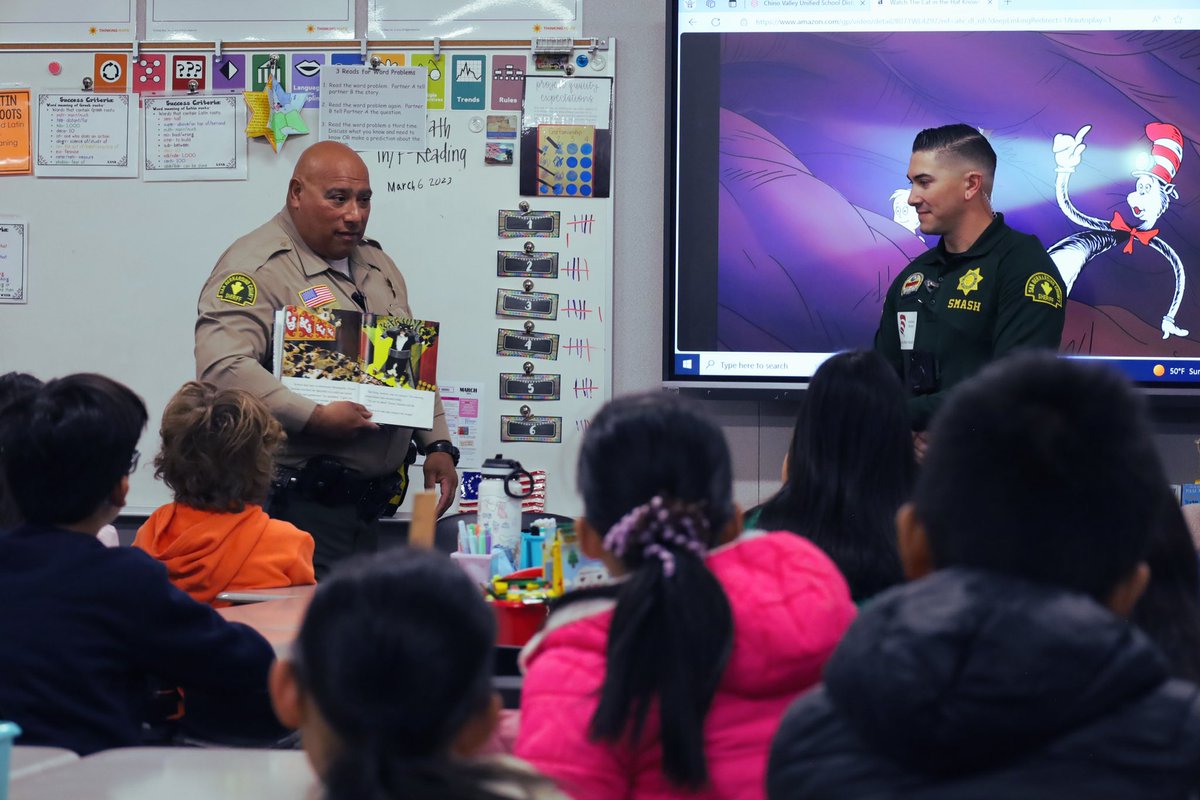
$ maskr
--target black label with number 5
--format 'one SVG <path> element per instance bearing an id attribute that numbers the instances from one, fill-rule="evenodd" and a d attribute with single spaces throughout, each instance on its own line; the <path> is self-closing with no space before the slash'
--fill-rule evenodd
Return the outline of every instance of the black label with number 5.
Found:
<path id="1" fill-rule="evenodd" d="M 499 396 L 501 400 L 561 400 L 561 376 L 557 374 L 541 374 L 501 373 Z"/>

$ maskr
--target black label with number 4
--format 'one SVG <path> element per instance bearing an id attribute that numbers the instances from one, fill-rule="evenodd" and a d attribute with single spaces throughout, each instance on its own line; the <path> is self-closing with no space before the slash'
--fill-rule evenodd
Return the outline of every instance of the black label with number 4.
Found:
<path id="1" fill-rule="evenodd" d="M 528 333 L 524 331 L 509 329 L 499 329 L 497 341 L 497 356 L 512 356 L 552 360 L 557 360 L 560 338 L 558 334 L 534 332 Z"/>

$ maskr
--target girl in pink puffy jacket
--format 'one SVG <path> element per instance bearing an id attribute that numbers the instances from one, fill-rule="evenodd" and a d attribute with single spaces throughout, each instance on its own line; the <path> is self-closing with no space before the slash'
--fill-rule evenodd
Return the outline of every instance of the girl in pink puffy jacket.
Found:
<path id="1" fill-rule="evenodd" d="M 577 798 L 762 798 L 769 742 L 790 700 L 819 681 L 821 669 L 855 614 L 845 582 L 830 560 L 811 543 L 790 533 L 741 532 L 741 511 L 733 504 L 730 456 L 721 429 L 682 400 L 658 393 L 614 399 L 598 413 L 584 438 L 577 472 L 585 509 L 577 530 L 584 553 L 604 561 L 614 582 L 564 596 L 540 634 L 525 648 L 521 725 L 515 751 Z"/>

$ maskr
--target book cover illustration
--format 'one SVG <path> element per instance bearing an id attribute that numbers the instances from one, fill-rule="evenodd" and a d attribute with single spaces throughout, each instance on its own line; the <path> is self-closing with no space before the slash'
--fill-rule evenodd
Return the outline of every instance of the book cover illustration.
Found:
<path id="1" fill-rule="evenodd" d="M 336 309 L 313 309 L 297 306 L 288 306 L 283 309 L 282 342 L 282 361 L 279 377 L 386 384 L 371 377 L 363 367 L 361 356 L 362 350 L 361 313 Z"/>
<path id="2" fill-rule="evenodd" d="M 386 385 L 430 391 L 437 387 L 436 374 L 440 323 L 392 316 L 369 315 L 364 325 L 367 348 L 366 363 L 368 376 Z"/>
<path id="3" fill-rule="evenodd" d="M 321 404 L 345 400 L 366 405 L 376 423 L 426 429 L 432 428 L 436 380 L 436 346 L 440 324 L 436 322 L 364 314 L 350 310 L 288 306 L 277 312 L 275 338 L 275 374 L 288 389 Z"/>

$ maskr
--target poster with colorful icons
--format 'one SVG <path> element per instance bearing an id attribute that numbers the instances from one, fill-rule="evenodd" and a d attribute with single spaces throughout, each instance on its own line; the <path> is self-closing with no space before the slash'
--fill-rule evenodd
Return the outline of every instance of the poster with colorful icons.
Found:
<path id="1" fill-rule="evenodd" d="M 411 57 L 412 66 L 425 68 L 428 73 L 428 90 L 427 109 L 432 110 L 445 109 L 445 95 L 447 60 L 446 55 L 416 54 Z"/>

